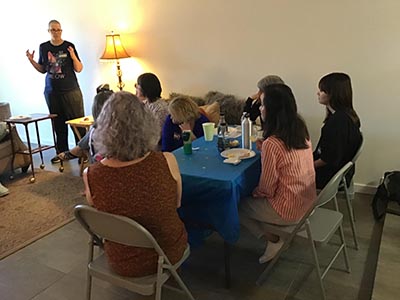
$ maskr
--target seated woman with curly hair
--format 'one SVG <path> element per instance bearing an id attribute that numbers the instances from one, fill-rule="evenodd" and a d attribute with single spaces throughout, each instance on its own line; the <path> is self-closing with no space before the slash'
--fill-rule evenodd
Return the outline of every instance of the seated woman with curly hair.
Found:
<path id="1" fill-rule="evenodd" d="M 204 135 L 202 124 L 209 121 L 207 117 L 199 112 L 199 107 L 194 101 L 187 97 L 179 96 L 174 98 L 169 105 L 169 113 L 162 129 L 162 151 L 172 151 L 182 146 L 183 146 L 182 131 L 187 130 L 191 130 L 191 139 L 194 140 Z"/>
<path id="2" fill-rule="evenodd" d="M 154 152 L 161 133 L 157 130 L 158 122 L 154 116 L 139 100 L 136 96 L 128 92 L 117 92 L 111 96 L 104 106 L 97 120 L 97 128 L 93 135 L 93 142 L 95 147 L 105 158 L 87 168 L 83 174 L 86 196 L 89 203 L 99 210 L 132 218 L 151 232 L 172 263 L 176 263 L 182 256 L 187 244 L 187 234 L 183 224 L 178 215 L 177 210 L 181 203 L 182 183 L 177 161 L 171 153 Z M 106 240 L 105 250 L 110 266 L 118 275 L 138 277 L 156 273 L 158 254 L 152 249 L 127 246 Z"/>

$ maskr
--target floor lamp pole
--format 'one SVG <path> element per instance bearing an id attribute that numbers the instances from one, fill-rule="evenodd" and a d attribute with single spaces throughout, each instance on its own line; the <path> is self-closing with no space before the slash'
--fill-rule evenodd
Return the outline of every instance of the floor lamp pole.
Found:
<path id="1" fill-rule="evenodd" d="M 122 82 L 122 73 L 120 65 L 119 59 L 116 60 L 117 66 L 117 72 L 118 82 L 117 86 L 121 92 L 124 89 L 122 88 L 126 85 Z"/>

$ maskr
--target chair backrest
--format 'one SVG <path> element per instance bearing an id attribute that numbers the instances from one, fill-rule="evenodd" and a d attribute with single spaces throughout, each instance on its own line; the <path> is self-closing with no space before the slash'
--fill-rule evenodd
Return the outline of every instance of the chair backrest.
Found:
<path id="1" fill-rule="evenodd" d="M 89 234 L 95 238 L 105 239 L 111 241 L 129 246 L 148 248 L 154 248 L 160 256 L 166 256 L 151 233 L 140 224 L 133 220 L 127 217 L 104 212 L 102 212 L 90 206 L 84 205 L 77 205 L 74 209 L 74 213 L 76 218 Z"/>
<path id="2" fill-rule="evenodd" d="M 321 206 L 325 204 L 335 197 L 338 191 L 339 186 L 342 181 L 344 176 L 352 166 L 354 164 L 351 162 L 349 162 L 339 170 L 330 180 L 318 195 L 317 199 L 316 204 L 317 207 Z"/>
<path id="3" fill-rule="evenodd" d="M 357 151 L 352 160 L 351 160 L 354 165 L 360 155 L 363 149 L 364 143 L 364 138 L 362 132 L 361 134 L 361 142 L 359 147 Z"/>

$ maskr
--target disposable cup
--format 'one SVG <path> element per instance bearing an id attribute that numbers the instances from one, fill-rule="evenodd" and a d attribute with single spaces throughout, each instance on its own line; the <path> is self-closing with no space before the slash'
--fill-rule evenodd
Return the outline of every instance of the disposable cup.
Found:
<path id="1" fill-rule="evenodd" d="M 202 124 L 204 133 L 204 137 L 205 141 L 211 141 L 213 140 L 214 132 L 215 123 L 211 122 L 207 122 Z"/>

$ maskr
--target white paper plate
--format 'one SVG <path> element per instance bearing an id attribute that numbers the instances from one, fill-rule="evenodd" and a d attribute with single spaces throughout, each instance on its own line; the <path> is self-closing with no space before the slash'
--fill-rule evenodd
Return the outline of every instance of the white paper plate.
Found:
<path id="1" fill-rule="evenodd" d="M 236 138 L 240 136 L 241 136 L 241 131 L 234 127 L 229 127 L 228 129 L 228 133 L 225 134 L 225 137 L 228 138 Z"/>
<path id="2" fill-rule="evenodd" d="M 229 149 L 222 152 L 221 151 L 221 156 L 225 158 L 233 158 L 242 159 L 240 160 L 251 158 L 255 156 L 257 154 L 252 150 L 250 150 L 241 148 L 237 148 L 235 149 Z"/>
<path id="3" fill-rule="evenodd" d="M 20 115 L 18 116 L 13 116 L 8 119 L 12 120 L 17 120 L 28 119 L 32 118 L 29 116 Z"/>

